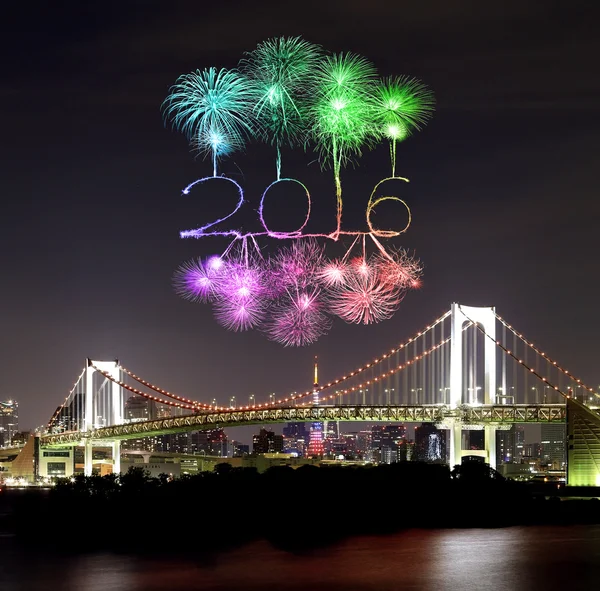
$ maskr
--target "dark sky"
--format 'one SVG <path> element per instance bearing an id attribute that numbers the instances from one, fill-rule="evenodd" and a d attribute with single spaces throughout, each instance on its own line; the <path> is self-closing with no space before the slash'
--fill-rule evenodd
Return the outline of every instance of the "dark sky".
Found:
<path id="1" fill-rule="evenodd" d="M 118 359 L 137 374 L 183 395 L 226 402 L 233 393 L 242 401 L 250 393 L 285 392 L 309 386 L 312 355 L 320 355 L 323 379 L 332 378 L 379 354 L 438 316 L 455 300 L 468 305 L 489 305 L 574 372 L 596 386 L 600 381 L 598 365 L 598 176 L 600 132 L 597 19 L 583 2 L 375 1 L 237 2 L 120 2 L 13 3 L 2 9 L 0 42 L 5 60 L 0 91 L 2 122 L 0 166 L 2 280 L 0 294 L 0 397 L 20 400 L 22 427 L 44 424 L 67 393 L 85 358 Z M 392 321 L 361 328 L 336 322 L 330 334 L 308 349 L 285 349 L 255 332 L 239 334 L 224 331 L 213 321 L 210 307 L 184 302 L 172 292 L 171 275 L 180 262 L 193 256 L 220 252 L 227 244 L 217 239 L 180 241 L 178 231 L 210 218 L 217 210 L 216 200 L 184 200 L 179 191 L 190 182 L 211 172 L 210 163 L 192 155 L 183 136 L 164 127 L 159 106 L 179 74 L 212 65 L 231 67 L 261 40 L 279 35 L 300 35 L 333 51 L 361 52 L 374 62 L 382 75 L 407 74 L 420 78 L 435 91 L 438 104 L 435 117 L 425 130 L 400 146 L 398 172 L 412 180 L 404 194 L 413 211 L 414 224 L 396 245 L 414 249 L 425 265 L 424 288 L 408 295 Z M 273 154 L 269 149 L 252 146 L 225 163 L 223 171 L 243 181 L 252 204 L 244 215 L 253 219 L 260 192 L 273 178 Z M 381 145 L 344 174 L 348 218 L 363 211 L 371 187 L 387 172 L 387 148 Z M 331 173 L 320 173 L 312 155 L 299 151 L 283 156 L 290 172 L 308 183 L 315 198 L 317 222 L 334 218 Z"/>

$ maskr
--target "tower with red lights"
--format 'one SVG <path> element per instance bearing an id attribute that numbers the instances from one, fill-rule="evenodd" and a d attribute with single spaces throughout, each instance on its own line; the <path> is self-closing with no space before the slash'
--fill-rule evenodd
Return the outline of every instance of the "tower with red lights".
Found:
<path id="1" fill-rule="evenodd" d="M 323 422 L 312 422 L 310 430 L 309 443 L 307 453 L 307 457 L 322 457 L 324 453 L 323 436 Z M 319 403 L 318 363 L 318 359 L 315 355 L 314 364 L 313 402 L 316 407 Z"/>

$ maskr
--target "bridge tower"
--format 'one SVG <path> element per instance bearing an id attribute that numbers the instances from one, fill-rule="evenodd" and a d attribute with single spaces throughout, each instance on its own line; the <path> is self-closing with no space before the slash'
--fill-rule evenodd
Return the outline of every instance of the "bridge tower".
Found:
<path id="1" fill-rule="evenodd" d="M 474 403 L 463 399 L 465 391 L 463 380 L 463 340 L 466 334 L 463 330 L 464 324 L 471 321 L 482 327 L 486 334 L 484 345 L 484 404 L 495 404 L 496 388 L 496 325 L 495 309 L 491 307 L 479 307 L 463 306 L 457 303 L 451 303 L 451 339 L 450 362 L 450 405 L 453 410 L 465 403 Z M 455 419 L 450 425 L 450 458 L 451 466 L 461 463 L 463 454 L 462 445 L 462 423 Z M 492 468 L 496 468 L 496 426 L 483 426 L 486 458 Z"/>
<path id="2" fill-rule="evenodd" d="M 101 425 L 97 424 L 98 419 L 94 406 L 94 375 L 97 369 L 105 372 L 117 381 L 121 381 L 120 369 L 118 360 L 108 362 L 104 361 L 97 361 L 87 358 L 85 367 L 84 412 L 82 431 L 90 431 Z M 102 417 L 108 424 L 117 425 L 123 423 L 123 404 L 121 387 L 116 383 L 109 380 L 110 392 L 108 409 L 109 416 Z M 92 475 L 93 455 L 93 441 L 87 437 L 84 446 L 84 474 L 88 476 Z M 120 473 L 120 440 L 112 441 L 113 473 Z"/>

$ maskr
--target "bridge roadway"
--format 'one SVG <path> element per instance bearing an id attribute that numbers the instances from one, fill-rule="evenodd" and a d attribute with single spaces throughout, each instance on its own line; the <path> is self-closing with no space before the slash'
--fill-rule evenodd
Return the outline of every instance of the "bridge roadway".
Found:
<path id="1" fill-rule="evenodd" d="M 56 447 L 78 445 L 87 440 L 97 441 L 106 440 L 123 440 L 192 431 L 207 430 L 216 428 L 294 422 L 352 421 L 371 422 L 432 422 L 442 426 L 459 422 L 466 429 L 484 425 L 507 426 L 516 423 L 549 423 L 566 421 L 566 405 L 560 404 L 528 405 L 464 405 L 454 408 L 439 404 L 435 405 L 400 406 L 324 405 L 305 407 L 279 407 L 249 410 L 241 409 L 229 409 L 217 412 L 205 411 L 200 413 L 146 421 L 128 422 L 122 424 L 98 428 L 85 432 L 67 432 L 43 435 L 40 442 L 43 447 Z"/>

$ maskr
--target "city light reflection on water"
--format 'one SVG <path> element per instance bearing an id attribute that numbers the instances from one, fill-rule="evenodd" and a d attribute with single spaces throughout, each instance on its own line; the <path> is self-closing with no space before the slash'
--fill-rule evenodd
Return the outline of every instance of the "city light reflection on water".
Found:
<path id="1" fill-rule="evenodd" d="M 209 558 L 143 558 L 105 553 L 82 555 L 37 555 L 19 548 L 11 538 L 0 538 L 0 588 L 4 591 L 36 591 L 50 588 L 54 591 L 132 591 L 255 590 L 300 591 L 338 590 L 379 591 L 410 589 L 428 591 L 524 591 L 593 590 L 600 579 L 600 526 L 544 527 L 493 529 L 433 530 L 412 530 L 388 536 L 351 538 L 331 547 L 297 555 L 276 549 L 266 542 L 258 542 Z"/>

